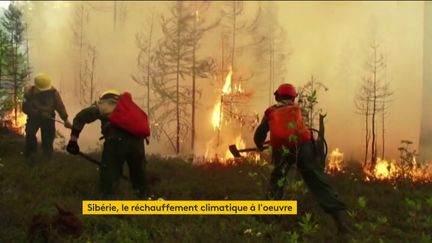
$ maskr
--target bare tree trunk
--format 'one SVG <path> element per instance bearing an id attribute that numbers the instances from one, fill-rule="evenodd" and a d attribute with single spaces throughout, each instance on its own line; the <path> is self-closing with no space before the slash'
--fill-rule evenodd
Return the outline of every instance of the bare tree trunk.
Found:
<path id="1" fill-rule="evenodd" d="M 237 25 L 236 21 L 237 21 L 236 17 L 237 13 L 236 1 L 234 1 L 232 2 L 233 6 L 233 21 L 232 42 L 231 62 L 231 66 L 234 73 L 235 61 L 235 56 L 236 32 Z M 233 82 L 231 82 L 231 88 L 233 88 Z"/>
<path id="2" fill-rule="evenodd" d="M 180 21 L 178 21 L 177 24 L 177 43 L 176 72 L 176 124 L 176 153 L 179 154 L 180 150 L 180 119 L 179 100 L 179 83 L 180 75 L 179 77 L 180 67 L 180 49 L 179 45 L 180 37 Z M 181 2 L 177 2 L 177 6 L 180 13 L 179 15 L 182 16 L 182 11 Z"/>
<path id="3" fill-rule="evenodd" d="M 419 142 L 419 160 L 422 162 L 428 161 L 432 161 L 432 109 L 429 107 L 432 102 L 432 96 L 429 94 L 432 89 L 432 68 L 431 70 L 432 63 L 432 2 L 426 1 L 424 3 L 424 23 L 423 58 L 423 78 L 422 97 L 421 120 Z"/>
<path id="4" fill-rule="evenodd" d="M 96 47 L 92 47 L 90 51 L 91 51 L 92 59 L 91 75 L 90 80 L 90 104 L 94 103 L 93 102 L 95 90 L 94 89 L 94 75 L 95 69 L 96 51 Z"/>
<path id="5" fill-rule="evenodd" d="M 151 72 L 150 68 L 151 58 L 152 38 L 153 30 L 154 16 L 153 12 L 151 18 L 151 23 L 149 35 L 148 40 L 148 48 L 147 67 L 147 112 L 150 116 L 150 80 Z"/>
<path id="6" fill-rule="evenodd" d="M 373 97 L 372 118 L 372 122 L 371 120 L 372 126 L 372 144 L 371 146 L 372 152 L 371 154 L 372 168 L 374 168 L 376 163 L 376 127 L 375 129 L 376 123 L 375 119 L 377 108 L 376 109 L 377 101 L 377 61 L 376 50 L 376 46 L 374 46 L 374 53 L 373 74 Z"/>
<path id="7" fill-rule="evenodd" d="M 117 16 L 117 1 L 114 1 L 113 12 L 113 28 L 114 32 L 116 30 Z"/>
<path id="8" fill-rule="evenodd" d="M 368 158 L 369 146 L 369 126 L 368 115 L 366 112 L 365 119 L 365 155 L 363 165 L 363 167 L 366 166 Z"/>
<path id="9" fill-rule="evenodd" d="M 195 119 L 196 99 L 196 43 L 196 27 L 197 17 L 199 16 L 195 16 L 195 18 L 193 26 L 193 35 L 192 60 L 192 112 L 191 117 L 192 115 L 191 140 L 191 148 L 193 155 L 194 153 L 195 133 Z M 195 15 L 197 14 L 196 1 L 195 3 Z"/>
<path id="10" fill-rule="evenodd" d="M 12 64 L 13 69 L 13 73 L 14 91 L 13 97 L 14 101 L 14 120 L 15 124 L 17 124 L 18 106 L 18 93 L 17 95 L 18 90 L 17 63 L 17 57 L 18 53 L 17 48 L 18 48 L 16 43 L 14 41 L 14 32 L 12 35 L 12 41 L 13 59 L 12 57 L 13 66 Z"/>
<path id="11" fill-rule="evenodd" d="M 383 101 L 382 114 L 382 149 L 381 158 L 384 159 L 385 157 L 385 101 Z"/>

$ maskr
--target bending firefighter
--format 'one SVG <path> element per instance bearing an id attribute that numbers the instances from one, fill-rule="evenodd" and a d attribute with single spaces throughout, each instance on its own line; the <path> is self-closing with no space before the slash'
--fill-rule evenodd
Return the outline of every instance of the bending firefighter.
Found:
<path id="1" fill-rule="evenodd" d="M 24 92 L 23 111 L 28 117 L 26 125 L 26 131 L 25 150 L 24 154 L 29 163 L 33 164 L 35 161 L 35 156 L 37 149 L 37 141 L 36 134 L 39 129 L 41 129 L 42 148 L 45 158 L 49 160 L 51 159 L 53 151 L 53 144 L 55 136 L 55 111 L 57 111 L 64 122 L 65 127 L 71 128 L 72 124 L 69 122 L 67 113 L 59 92 L 53 87 L 52 87 L 50 78 L 44 74 L 38 74 L 34 79 L 34 85 L 25 88 Z"/>
<path id="2" fill-rule="evenodd" d="M 290 84 L 281 84 L 274 93 L 277 104 L 268 108 L 260 124 L 257 128 L 254 137 L 255 144 L 259 150 L 263 150 L 263 145 L 268 132 L 270 132 L 270 142 L 272 149 L 272 162 L 274 168 L 271 174 L 270 183 L 270 191 L 268 194 L 268 199 L 278 200 L 282 199 L 288 171 L 292 164 L 296 163 L 299 170 L 309 190 L 315 195 L 319 205 L 328 213 L 333 216 L 340 232 L 352 232 L 346 221 L 345 205 L 339 199 L 337 194 L 327 181 L 327 175 L 322 171 L 321 158 L 315 152 L 314 145 L 311 138 L 311 132 L 304 124 L 302 120 L 301 109 L 294 103 L 297 93 L 294 86 Z"/>
<path id="3" fill-rule="evenodd" d="M 70 140 L 67 146 L 67 151 L 72 154 L 79 154 L 78 138 L 85 124 L 91 123 L 99 119 L 101 122 L 101 131 L 105 140 L 103 146 L 102 158 L 100 172 L 100 189 L 103 198 L 113 198 L 117 186 L 121 177 L 123 165 L 126 160 L 129 168 L 130 179 L 133 187 L 137 192 L 140 198 L 146 198 L 148 195 L 148 190 L 145 173 L 145 163 L 144 138 L 149 136 L 149 128 L 146 114 L 133 102 L 129 93 L 120 94 L 114 90 L 110 90 L 103 93 L 97 102 L 89 107 L 82 110 L 74 117 Z"/>

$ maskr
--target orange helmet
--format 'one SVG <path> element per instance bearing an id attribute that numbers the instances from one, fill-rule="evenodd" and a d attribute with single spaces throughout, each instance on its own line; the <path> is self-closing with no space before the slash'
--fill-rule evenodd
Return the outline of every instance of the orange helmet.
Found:
<path id="1" fill-rule="evenodd" d="M 283 85 L 282 83 L 274 93 L 275 95 L 282 96 L 286 96 L 297 97 L 298 94 L 297 93 L 295 88 L 292 84 L 284 83 Z"/>

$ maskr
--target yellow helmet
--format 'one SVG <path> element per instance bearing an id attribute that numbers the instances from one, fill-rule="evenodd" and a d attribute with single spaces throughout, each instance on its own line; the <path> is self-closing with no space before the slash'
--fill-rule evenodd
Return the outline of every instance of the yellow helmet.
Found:
<path id="1" fill-rule="evenodd" d="M 110 89 L 108 90 L 107 90 L 100 95 L 100 99 L 104 98 L 108 96 L 119 96 L 120 94 L 121 93 L 114 89 Z"/>
<path id="2" fill-rule="evenodd" d="M 36 75 L 34 79 L 35 86 L 41 91 L 49 90 L 52 86 L 51 85 L 51 79 L 45 74 L 41 73 L 41 74 Z"/>

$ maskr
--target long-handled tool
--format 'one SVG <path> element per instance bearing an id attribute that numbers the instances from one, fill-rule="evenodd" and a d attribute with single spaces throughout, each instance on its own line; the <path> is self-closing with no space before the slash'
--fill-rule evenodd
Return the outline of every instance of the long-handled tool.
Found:
<path id="1" fill-rule="evenodd" d="M 102 166 L 101 162 L 88 155 L 81 152 L 79 152 L 78 155 L 79 155 L 92 163 L 98 165 L 98 166 Z M 121 178 L 125 180 L 129 180 L 130 179 L 126 176 L 122 174 L 121 173 Z"/>
<path id="2" fill-rule="evenodd" d="M 78 154 L 79 155 L 87 160 L 92 163 L 97 165 L 101 167 L 102 165 L 102 163 L 101 162 L 86 154 L 84 154 L 84 153 L 80 151 Z M 128 180 L 130 179 L 126 176 L 122 174 L 121 177 L 123 179 Z M 57 120 L 53 118 L 53 120 L 62 124 L 65 124 L 61 121 Z"/>
<path id="3" fill-rule="evenodd" d="M 239 150 L 234 143 L 233 145 L 229 145 L 229 149 L 232 155 L 236 158 L 242 157 L 241 156 L 240 152 L 256 152 L 259 150 L 256 148 L 251 148 L 241 149 Z M 262 148 L 266 149 L 269 147 L 265 146 Z"/>

